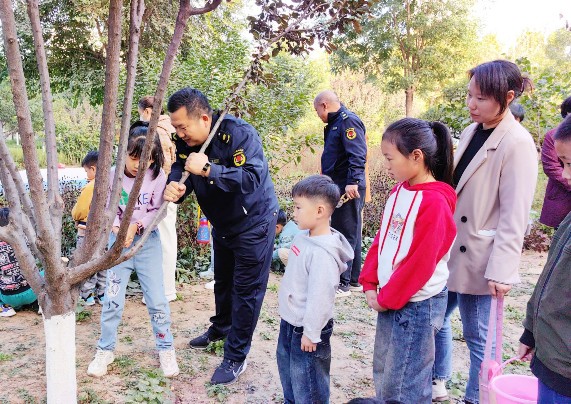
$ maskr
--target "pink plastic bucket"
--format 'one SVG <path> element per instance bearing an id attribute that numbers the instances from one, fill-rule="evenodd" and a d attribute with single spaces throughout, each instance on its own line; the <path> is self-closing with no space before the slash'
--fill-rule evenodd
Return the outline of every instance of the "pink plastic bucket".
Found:
<path id="1" fill-rule="evenodd" d="M 506 375 L 500 375 L 493 377 L 490 383 L 490 402 L 500 404 L 533 404 L 537 403 L 538 389 L 538 382 L 537 377 L 521 375 L 508 374 Z"/>

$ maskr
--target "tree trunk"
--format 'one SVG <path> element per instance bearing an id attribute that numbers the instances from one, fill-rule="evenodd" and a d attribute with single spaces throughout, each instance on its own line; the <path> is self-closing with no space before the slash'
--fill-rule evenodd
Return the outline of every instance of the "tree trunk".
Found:
<path id="1" fill-rule="evenodd" d="M 405 103 L 405 109 L 406 117 L 412 117 L 412 112 L 414 93 L 415 89 L 411 86 L 405 90 L 405 96 L 406 94 Z"/>
<path id="2" fill-rule="evenodd" d="M 76 403 L 77 399 L 76 367 L 75 312 L 71 311 L 63 315 L 55 315 L 48 319 L 44 318 L 44 327 L 46 346 L 46 368 L 47 390 L 47 402 L 51 404 L 63 404 Z"/>

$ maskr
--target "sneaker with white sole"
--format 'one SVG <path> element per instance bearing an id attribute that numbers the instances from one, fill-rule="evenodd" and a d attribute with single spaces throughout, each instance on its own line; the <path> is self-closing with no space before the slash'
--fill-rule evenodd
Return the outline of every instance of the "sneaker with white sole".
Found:
<path id="1" fill-rule="evenodd" d="M 347 297 L 351 295 L 351 292 L 348 285 L 339 284 L 338 288 L 336 291 L 335 297 L 337 298 L 342 297 Z"/>
<path id="2" fill-rule="evenodd" d="M 363 286 L 358 283 L 350 283 L 349 285 L 349 289 L 350 291 L 361 292 L 363 291 Z"/>
<path id="3" fill-rule="evenodd" d="M 222 363 L 215 371 L 210 381 L 211 384 L 215 385 L 219 384 L 226 385 L 234 383 L 242 373 L 246 370 L 247 366 L 247 361 L 245 360 L 242 362 L 238 362 L 227 359 L 223 359 Z"/>
<path id="4" fill-rule="evenodd" d="M 435 402 L 441 402 L 446 401 L 449 399 L 446 387 L 446 380 L 440 379 L 434 379 L 432 382 L 432 401 Z"/>
<path id="5" fill-rule="evenodd" d="M 0 317 L 11 317 L 15 315 L 16 315 L 16 313 L 14 309 L 10 306 L 6 304 L 1 304 L 0 307 Z"/>
<path id="6" fill-rule="evenodd" d="M 94 358 L 88 367 L 87 373 L 89 376 L 100 377 L 107 374 L 107 369 L 108 365 L 114 361 L 114 355 L 113 351 L 107 350 L 103 350 L 98 348 Z"/>
<path id="7" fill-rule="evenodd" d="M 168 378 L 177 376 L 179 373 L 179 367 L 177 363 L 175 351 L 173 348 L 169 350 L 163 350 L 159 351 L 160 366 L 164 374 L 164 376 Z"/>

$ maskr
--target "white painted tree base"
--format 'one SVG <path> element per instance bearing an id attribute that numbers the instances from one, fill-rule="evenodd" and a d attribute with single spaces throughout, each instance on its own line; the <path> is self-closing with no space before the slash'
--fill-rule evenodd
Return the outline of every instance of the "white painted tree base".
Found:
<path id="1" fill-rule="evenodd" d="M 46 365 L 47 387 L 47 404 L 73 404 L 77 402 L 76 359 L 75 330 L 75 313 L 71 312 L 63 315 L 58 315 L 52 316 L 49 320 L 44 319 L 44 326 L 46 342 Z"/>

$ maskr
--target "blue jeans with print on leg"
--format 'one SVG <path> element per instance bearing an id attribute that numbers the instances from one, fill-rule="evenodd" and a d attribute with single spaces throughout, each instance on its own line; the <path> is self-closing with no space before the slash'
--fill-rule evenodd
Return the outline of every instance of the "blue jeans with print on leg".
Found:
<path id="1" fill-rule="evenodd" d="M 447 288 L 427 300 L 407 303 L 401 310 L 389 310 L 378 314 L 373 363 L 373 375 L 377 399 L 383 402 L 400 403 L 431 403 L 431 384 L 435 350 L 434 336 L 442 326 L 447 304 Z"/>
<path id="2" fill-rule="evenodd" d="M 173 338 L 170 328 L 171 322 L 169 305 L 164 293 L 162 263 L 162 251 L 159 233 L 154 230 L 137 254 L 128 260 L 108 270 L 105 298 L 101 316 L 101 336 L 97 347 L 103 350 L 115 350 L 117 331 L 122 315 L 125 303 L 125 293 L 132 271 L 136 272 L 141 285 L 156 342 L 157 350 L 168 350 L 173 348 Z M 113 244 L 116 238 L 115 233 L 110 233 L 109 247 Z M 140 236 L 135 236 L 133 245 L 137 242 Z"/>
<path id="3" fill-rule="evenodd" d="M 277 360 L 279 373 L 284 395 L 284 402 L 288 404 L 296 403 L 297 404 L 328 403 L 330 395 L 330 375 L 331 353 L 330 339 L 333 329 L 333 319 L 330 319 L 326 326 L 321 330 L 320 341 L 315 352 L 305 352 L 301 350 L 301 339 L 303 335 L 303 327 L 296 327 L 281 319 L 277 351 Z"/>

